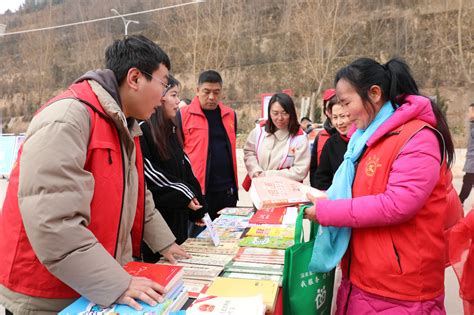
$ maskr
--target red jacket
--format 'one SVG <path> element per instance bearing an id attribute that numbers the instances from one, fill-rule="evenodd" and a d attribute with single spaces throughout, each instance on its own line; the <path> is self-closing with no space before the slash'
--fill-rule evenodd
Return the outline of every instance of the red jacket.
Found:
<path id="1" fill-rule="evenodd" d="M 91 219 L 88 227 L 98 240 L 111 255 L 115 256 L 117 248 L 117 241 L 122 211 L 122 200 L 124 192 L 124 184 L 121 145 L 116 127 L 104 111 L 87 80 L 73 85 L 65 92 L 47 103 L 40 110 L 57 100 L 67 98 L 75 98 L 84 103 L 89 112 L 91 120 L 91 131 L 86 160 L 85 169 L 93 174 L 95 183 L 93 198 L 90 205 Z M 49 272 L 40 262 L 31 246 L 22 222 L 18 201 L 19 165 L 22 150 L 20 148 L 16 164 L 12 170 L 0 221 L 0 282 L 4 286 L 14 291 L 28 295 L 46 298 L 71 298 L 79 296 L 76 292 Z M 133 225 L 132 234 L 133 256 L 139 256 L 141 240 L 143 235 L 145 190 L 144 184 L 143 165 L 138 136 L 135 140 L 137 156 L 136 160 L 139 180 L 139 185 L 136 216 Z"/>
<path id="2" fill-rule="evenodd" d="M 423 301 L 433 299 L 444 293 L 444 256 L 439 254 L 444 252 L 445 244 L 443 231 L 446 205 L 446 164 L 440 169 L 440 176 L 436 185 L 424 205 L 413 218 L 401 224 L 379 227 L 353 228 L 350 245 L 342 263 L 343 271 L 353 284 L 367 292 L 390 298 L 409 301 Z M 407 141 L 423 128 L 433 128 L 426 123 L 415 119 L 384 135 L 376 144 L 370 145 L 359 162 L 353 186 L 353 197 L 379 194 L 384 192 L 389 178 L 392 164 Z"/>
<path id="3" fill-rule="evenodd" d="M 202 193 L 206 195 L 207 182 L 209 135 L 209 128 L 207 119 L 201 108 L 197 95 L 190 104 L 180 109 L 181 122 L 180 123 L 183 134 L 184 146 L 184 150 L 190 159 L 193 171 L 201 186 Z M 236 123 L 235 112 L 230 108 L 219 102 L 218 106 L 220 109 L 222 121 L 231 145 L 233 168 L 235 180 L 235 186 L 238 188 L 236 151 Z"/>

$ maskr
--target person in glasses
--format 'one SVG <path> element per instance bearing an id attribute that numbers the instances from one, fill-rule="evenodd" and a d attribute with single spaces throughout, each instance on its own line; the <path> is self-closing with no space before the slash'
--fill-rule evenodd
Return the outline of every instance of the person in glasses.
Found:
<path id="1" fill-rule="evenodd" d="M 179 98 L 180 84 L 174 77 L 169 76 L 168 81 L 169 86 L 162 99 L 162 105 L 158 107 L 149 119 L 140 123 L 143 134 L 140 138 L 141 147 L 143 152 L 146 183 L 153 196 L 155 204 L 175 236 L 177 244 L 182 244 L 188 237 L 188 219 L 194 222 L 202 218 L 207 209 L 207 205 L 201 192 L 200 185 L 192 171 L 190 162 L 183 150 L 183 141 L 181 133 L 176 131 L 176 115 L 180 102 Z M 143 246 L 143 257 L 146 262 L 155 262 L 159 260 L 161 255 L 152 251 L 146 243 Z"/>
<path id="2" fill-rule="evenodd" d="M 342 162 L 343 161 L 349 139 L 347 136 L 349 130 L 351 126 L 350 118 L 346 110 L 337 101 L 336 94 L 329 99 L 327 103 L 326 110 L 332 125 L 336 130 L 337 132 L 330 136 L 324 145 L 319 160 L 318 166 L 315 172 L 311 176 L 311 185 L 316 188 L 322 190 L 326 190 L 331 186 L 334 175 Z"/>
<path id="3" fill-rule="evenodd" d="M 250 185 L 246 184 L 250 179 L 261 176 L 283 176 L 298 181 L 302 181 L 307 176 L 310 162 L 310 152 L 307 137 L 298 122 L 294 103 L 291 97 L 284 93 L 278 93 L 273 95 L 269 101 L 268 112 L 269 119 L 263 122 L 250 133 L 244 148 L 244 160 L 248 176 L 244 182 L 244 187 Z"/>
<path id="4" fill-rule="evenodd" d="M 0 304 L 15 314 L 55 314 L 82 295 L 97 304 L 108 306 L 115 302 L 142 309 L 137 300 L 153 305 L 162 300 L 163 287 L 148 279 L 129 275 L 121 266 L 141 256 L 140 247 L 142 240 L 154 251 L 173 261 L 175 255 L 189 257 L 175 242 L 175 237 L 154 205 L 151 193 L 146 189 L 139 141 L 140 129 L 136 120 L 147 120 L 160 104 L 163 93 L 167 85 L 170 59 L 160 47 L 146 37 L 137 35 L 114 41 L 105 51 L 106 69 L 87 72 L 73 83 L 67 90 L 49 101 L 38 110 L 28 127 L 26 140 L 18 154 L 18 159 L 12 171 L 0 221 Z"/>
<path id="5" fill-rule="evenodd" d="M 183 136 L 184 150 L 191 162 L 193 171 L 200 184 L 202 192 L 205 196 L 210 217 L 215 219 L 219 210 L 226 207 L 235 207 L 238 199 L 237 189 L 238 185 L 237 176 L 236 143 L 237 118 L 235 112 L 229 107 L 224 105 L 221 101 L 223 81 L 221 75 L 213 70 L 203 71 L 199 76 L 195 97 L 189 105 L 180 109 L 177 119 L 178 127 L 181 131 Z M 202 229 L 196 226 L 190 226 L 190 237 L 196 236 Z"/>

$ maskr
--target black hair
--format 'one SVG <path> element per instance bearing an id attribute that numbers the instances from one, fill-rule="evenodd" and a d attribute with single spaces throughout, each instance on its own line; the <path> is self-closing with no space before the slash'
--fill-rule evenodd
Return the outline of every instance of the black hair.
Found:
<path id="1" fill-rule="evenodd" d="M 327 111 L 332 113 L 332 109 L 334 105 L 338 104 L 338 100 L 336 96 L 335 94 L 332 98 L 327 101 L 326 100 L 325 107 L 325 115 Z M 327 115 L 325 116 L 329 119 L 331 118 Z"/>
<path id="2" fill-rule="evenodd" d="M 290 116 L 289 121 L 288 130 L 291 136 L 296 135 L 300 127 L 298 122 L 294 103 L 291 97 L 284 93 L 275 93 L 270 99 L 268 105 L 268 118 L 265 125 L 265 132 L 273 134 L 278 130 L 274 124 L 272 120 L 270 115 L 271 107 L 277 101 Z"/>
<path id="3" fill-rule="evenodd" d="M 342 79 L 347 81 L 356 91 L 358 95 L 362 98 L 364 106 L 370 115 L 374 115 L 375 111 L 375 107 L 369 97 L 369 91 L 372 86 L 376 85 L 381 88 L 383 102 L 391 101 L 394 110 L 403 105 L 406 95 L 421 95 L 417 85 L 406 62 L 399 58 L 392 59 L 385 64 L 381 64 L 374 60 L 369 58 L 360 58 L 338 71 L 335 80 L 335 84 Z M 436 103 L 430 99 L 433 112 L 437 120 L 436 128 L 441 134 L 444 140 L 445 151 L 448 167 L 451 167 L 454 157 L 454 144 L 448 126 L 446 118 Z"/>
<path id="4" fill-rule="evenodd" d="M 171 158 L 171 153 L 170 151 L 171 147 L 170 142 L 172 133 L 176 133 L 179 145 L 182 149 L 183 145 L 183 141 L 182 136 L 180 132 L 176 132 L 176 124 L 174 119 L 169 119 L 164 116 L 164 112 L 162 106 L 159 106 L 147 121 L 152 135 L 153 141 L 157 149 L 157 153 L 162 160 L 167 160 Z M 169 88 L 165 91 L 165 95 L 171 89 L 176 86 L 180 86 L 179 81 L 170 74 L 168 80 Z"/>
<path id="5" fill-rule="evenodd" d="M 306 116 L 305 116 L 301 118 L 300 120 L 301 124 L 304 120 L 310 121 L 308 122 L 312 122 L 310 118 Z"/>
<path id="6" fill-rule="evenodd" d="M 162 64 L 169 70 L 171 69 L 171 64 L 168 55 L 154 42 L 142 35 L 131 35 L 119 40 L 115 40 L 105 51 L 106 67 L 114 72 L 116 78 L 119 85 L 121 84 L 126 77 L 129 69 L 136 68 L 142 72 L 148 80 L 152 79 L 150 75 Z"/>
<path id="7" fill-rule="evenodd" d="M 198 85 L 202 85 L 204 83 L 218 83 L 222 86 L 223 85 L 223 81 L 221 75 L 216 71 L 212 70 L 208 70 L 203 72 L 199 75 L 198 81 Z"/>

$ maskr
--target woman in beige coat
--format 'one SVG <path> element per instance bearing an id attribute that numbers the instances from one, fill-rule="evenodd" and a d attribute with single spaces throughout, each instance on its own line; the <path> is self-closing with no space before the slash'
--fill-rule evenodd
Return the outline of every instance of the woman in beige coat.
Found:
<path id="1" fill-rule="evenodd" d="M 310 163 L 310 152 L 308 142 L 306 135 L 302 130 L 299 125 L 293 101 L 287 94 L 281 93 L 277 93 L 270 98 L 268 109 L 268 115 L 269 119 L 263 124 L 256 127 L 249 135 L 246 143 L 244 147 L 244 160 L 248 175 L 251 178 L 262 176 L 283 176 L 301 182 L 307 176 Z"/>

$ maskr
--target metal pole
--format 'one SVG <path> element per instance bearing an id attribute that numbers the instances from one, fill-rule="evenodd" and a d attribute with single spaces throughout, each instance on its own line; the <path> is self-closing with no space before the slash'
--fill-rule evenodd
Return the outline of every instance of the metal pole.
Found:
<path id="1" fill-rule="evenodd" d="M 124 32 L 126 37 L 128 34 L 128 25 L 131 23 L 139 24 L 139 21 L 127 19 L 119 13 L 116 9 L 112 8 L 111 11 L 115 14 L 119 16 L 122 20 L 124 24 L 125 32 Z"/>

